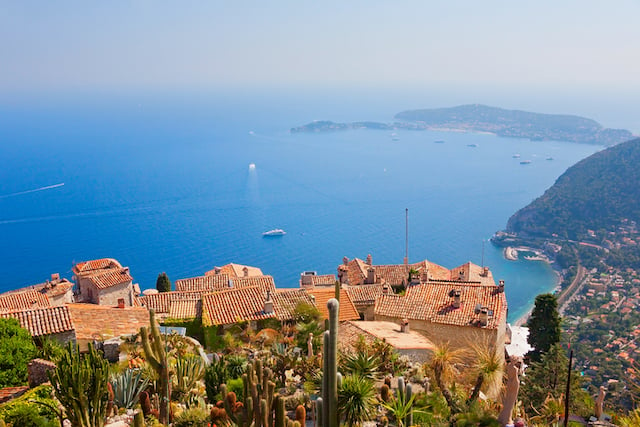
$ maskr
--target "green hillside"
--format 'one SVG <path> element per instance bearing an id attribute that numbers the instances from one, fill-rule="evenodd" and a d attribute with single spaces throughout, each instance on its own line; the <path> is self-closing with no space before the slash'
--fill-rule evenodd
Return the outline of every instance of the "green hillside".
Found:
<path id="1" fill-rule="evenodd" d="M 555 233 L 561 238 L 580 240 L 587 236 L 587 229 L 613 231 L 631 221 L 640 222 L 640 139 L 634 139 L 606 149 L 594 154 L 571 167 L 540 197 L 513 215 L 508 222 L 506 231 L 518 233 L 522 237 L 550 237 Z"/>

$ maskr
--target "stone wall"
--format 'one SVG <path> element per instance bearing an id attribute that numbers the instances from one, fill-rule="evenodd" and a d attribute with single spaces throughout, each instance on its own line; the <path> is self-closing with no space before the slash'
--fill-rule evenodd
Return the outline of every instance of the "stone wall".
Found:
<path id="1" fill-rule="evenodd" d="M 125 306 L 129 307 L 133 305 L 133 289 L 131 281 L 126 283 L 120 284 L 103 289 L 94 291 L 98 297 L 96 303 L 100 305 L 109 306 L 118 306 L 118 299 L 124 299 L 125 303 Z"/>
<path id="2" fill-rule="evenodd" d="M 42 384 L 48 382 L 49 380 L 47 373 L 52 370 L 57 366 L 52 362 L 42 359 L 33 359 L 28 365 L 28 382 L 30 387 L 32 388 Z"/>

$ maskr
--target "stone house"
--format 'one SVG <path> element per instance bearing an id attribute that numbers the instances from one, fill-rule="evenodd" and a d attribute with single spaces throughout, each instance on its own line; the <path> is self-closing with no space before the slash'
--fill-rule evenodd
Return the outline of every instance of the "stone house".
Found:
<path id="1" fill-rule="evenodd" d="M 121 301 L 127 306 L 133 306 L 137 286 L 134 286 L 132 277 L 128 267 L 122 267 L 119 262 L 114 259 L 107 258 L 84 262 L 77 264 L 73 267 L 77 285 L 77 301 L 109 306 L 119 306 Z"/>
<path id="2" fill-rule="evenodd" d="M 245 265 L 230 263 L 221 267 L 214 267 L 214 269 L 210 270 L 205 273 L 205 276 L 224 274 L 232 278 L 245 277 L 249 277 L 264 276 L 260 268 Z"/>
<path id="3" fill-rule="evenodd" d="M 468 348 L 471 343 L 484 342 L 500 350 L 503 355 L 505 342 L 508 338 L 506 319 L 507 315 L 507 305 L 503 281 L 499 286 L 477 282 L 451 281 L 429 281 L 408 288 L 404 296 L 392 294 L 377 297 L 374 309 L 375 320 L 395 322 L 406 321 L 412 330 L 420 332 L 436 344 L 447 342 L 454 348 Z"/>
<path id="4" fill-rule="evenodd" d="M 175 290 L 180 292 L 201 291 L 211 292 L 224 290 L 258 286 L 266 290 L 275 290 L 275 283 L 273 277 L 268 275 L 238 276 L 231 276 L 225 273 L 221 273 L 216 275 L 208 275 L 192 278 L 180 279 L 175 281 Z"/>
<path id="5" fill-rule="evenodd" d="M 300 288 L 311 289 L 317 287 L 328 287 L 335 286 L 336 281 L 336 277 L 331 274 L 323 275 L 319 275 L 314 271 L 306 271 L 301 273 L 300 282 Z"/>
<path id="6" fill-rule="evenodd" d="M 385 284 L 395 287 L 405 287 L 411 282 L 415 281 L 440 280 L 447 280 L 451 278 L 451 274 L 449 270 L 439 265 L 425 260 L 417 263 L 409 264 L 374 265 L 372 262 L 372 256 L 368 255 L 365 261 L 357 258 L 350 260 L 346 257 L 343 258 L 343 264 L 338 267 L 338 279 L 341 284 L 345 284 L 353 286 L 368 284 Z M 415 275 L 409 281 L 409 273 L 413 271 Z"/>

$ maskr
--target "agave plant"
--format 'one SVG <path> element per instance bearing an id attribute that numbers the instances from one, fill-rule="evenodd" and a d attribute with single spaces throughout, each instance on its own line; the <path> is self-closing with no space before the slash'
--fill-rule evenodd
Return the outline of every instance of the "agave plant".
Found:
<path id="1" fill-rule="evenodd" d="M 149 380 L 143 376 L 143 372 L 139 370 L 127 369 L 119 375 L 112 376 L 110 381 L 114 394 L 114 404 L 120 408 L 132 409 L 137 404 L 140 393 L 146 389 L 149 384 Z"/>
<path id="2" fill-rule="evenodd" d="M 174 369 L 175 373 L 173 377 L 172 393 L 177 400 L 182 400 L 181 398 L 187 395 L 196 387 L 198 382 L 203 378 L 205 370 L 204 364 L 201 358 L 197 356 L 181 356 L 176 358 Z"/>
<path id="3" fill-rule="evenodd" d="M 343 354 L 341 358 L 340 370 L 346 374 L 363 377 L 372 380 L 379 377 L 379 373 L 378 369 L 380 362 L 378 356 L 374 354 L 370 354 L 366 351 L 356 351 L 355 353 L 347 354 Z"/>

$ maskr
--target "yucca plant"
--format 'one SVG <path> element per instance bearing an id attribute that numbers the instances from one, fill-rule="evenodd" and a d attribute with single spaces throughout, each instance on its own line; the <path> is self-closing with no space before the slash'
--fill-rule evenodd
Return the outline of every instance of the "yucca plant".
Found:
<path id="1" fill-rule="evenodd" d="M 119 375 L 112 376 L 110 380 L 114 394 L 113 403 L 120 408 L 132 409 L 137 404 L 140 393 L 146 389 L 149 384 L 149 380 L 143 376 L 143 372 L 140 370 L 127 369 Z"/>
<path id="2" fill-rule="evenodd" d="M 206 368 L 204 378 L 207 398 L 210 403 L 214 404 L 219 400 L 218 396 L 220 392 L 220 385 L 226 383 L 229 377 L 224 357 L 220 356 L 219 358 L 215 358 Z"/>
<path id="3" fill-rule="evenodd" d="M 377 402 L 375 396 L 376 392 L 372 381 L 366 378 L 355 375 L 348 375 L 343 379 L 341 388 L 338 393 L 338 408 L 340 413 L 344 418 L 345 422 L 349 427 L 361 425 L 364 421 L 368 421 Z"/>

